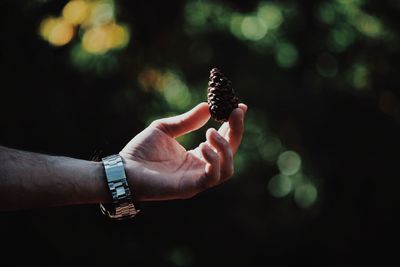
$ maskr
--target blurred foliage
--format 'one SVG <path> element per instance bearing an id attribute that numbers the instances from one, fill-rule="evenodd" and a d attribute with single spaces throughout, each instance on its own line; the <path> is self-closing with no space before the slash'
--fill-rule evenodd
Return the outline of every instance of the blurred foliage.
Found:
<path id="1" fill-rule="evenodd" d="M 232 180 L 191 200 L 163 203 L 149 203 L 141 216 L 134 222 L 116 225 L 101 220 L 96 208 L 90 207 L 65 212 L 43 211 L 44 220 L 32 214 L 17 215 L 9 220 L 9 227 L 22 216 L 25 220 L 15 226 L 26 228 L 18 236 L 41 237 L 41 242 L 30 256 L 45 248 L 54 254 L 47 260 L 70 266 L 80 257 L 90 265 L 108 266 L 117 263 L 108 259 L 94 260 L 100 254 L 124 253 L 127 257 L 119 260 L 122 265 L 165 266 L 258 266 L 260 262 L 269 266 L 290 266 L 302 264 L 321 266 L 382 266 L 385 258 L 377 251 L 391 240 L 393 220 L 398 214 L 398 171 L 400 106 L 399 47 L 399 2 L 394 0 L 227 1 L 190 0 L 186 1 L 37 0 L 25 2 L 4 0 L 1 4 L 0 72 L 2 76 L 1 105 L 2 123 L 1 144 L 30 150 L 88 158 L 99 149 L 105 154 L 117 152 L 133 136 L 155 119 L 182 113 L 206 98 L 207 81 L 210 68 L 219 67 L 230 78 L 241 100 L 249 106 L 243 142 L 235 158 L 235 175 Z M 220 127 L 211 121 L 202 129 L 178 139 L 189 150 L 204 140 L 205 127 Z M 16 230 L 4 233 L 6 240 L 13 240 Z M 63 225 L 68 229 L 56 229 L 56 224 Z M 12 242 L 11 249 L 20 245 Z M 76 244 L 77 237 L 83 244 Z"/>

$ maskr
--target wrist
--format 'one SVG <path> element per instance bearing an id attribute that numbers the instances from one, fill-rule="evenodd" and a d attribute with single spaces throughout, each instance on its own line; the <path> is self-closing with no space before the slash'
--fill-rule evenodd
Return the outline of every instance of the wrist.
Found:
<path id="1" fill-rule="evenodd" d="M 90 164 L 89 168 L 91 171 L 91 175 L 93 182 L 94 186 L 92 187 L 93 189 L 93 199 L 90 203 L 109 203 L 113 200 L 109 192 L 107 181 L 104 169 L 104 166 L 102 162 L 97 162 L 91 161 Z"/>

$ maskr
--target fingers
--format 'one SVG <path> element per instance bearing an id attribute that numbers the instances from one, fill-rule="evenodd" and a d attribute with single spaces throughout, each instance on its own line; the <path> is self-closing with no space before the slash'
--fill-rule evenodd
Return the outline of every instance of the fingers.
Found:
<path id="1" fill-rule="evenodd" d="M 183 114 L 176 116 L 168 118 L 161 119 L 154 122 L 153 121 L 153 125 L 161 130 L 173 138 L 178 137 L 182 135 L 198 129 L 200 128 L 209 120 L 210 116 L 207 103 L 204 102 L 199 104 L 191 110 Z"/>
<path id="2" fill-rule="evenodd" d="M 208 145 L 204 143 L 202 143 L 200 147 L 200 150 L 203 157 L 206 161 L 207 162 L 205 172 L 205 176 L 201 178 L 202 180 L 200 186 L 202 188 L 208 188 L 213 186 L 217 184 L 220 178 L 220 159 L 217 153 Z"/>
<path id="3" fill-rule="evenodd" d="M 247 110 L 247 106 L 244 104 L 239 104 L 239 108 L 235 109 L 230 116 L 229 121 L 223 124 L 217 132 L 215 129 L 208 129 L 206 136 L 207 141 L 199 146 L 193 153 L 202 158 L 206 162 L 205 169 L 205 174 L 199 179 L 195 181 L 196 188 L 195 193 L 196 194 L 206 189 L 217 185 L 225 181 L 232 176 L 234 172 L 233 159 L 233 155 L 236 151 L 241 141 L 243 133 L 243 125 L 244 115 Z"/>
<path id="4" fill-rule="evenodd" d="M 214 148 L 218 155 L 220 159 L 220 182 L 224 181 L 225 180 L 233 175 L 234 168 L 233 167 L 233 154 L 229 144 L 215 129 L 209 129 L 206 134 L 206 137 L 209 144 Z"/>
<path id="5" fill-rule="evenodd" d="M 199 186 L 201 191 L 208 188 L 216 185 L 224 181 L 233 175 L 233 156 L 228 142 L 214 129 L 209 129 L 206 134 L 207 139 L 208 143 L 202 143 L 199 147 L 203 158 L 207 163 L 205 167 L 205 175 L 199 181 Z"/>
<path id="6" fill-rule="evenodd" d="M 233 155 L 236 151 L 241 141 L 243 133 L 243 126 L 244 114 L 247 110 L 247 106 L 244 104 L 239 104 L 239 108 L 235 109 L 232 113 L 228 121 L 221 126 L 218 132 L 214 129 L 209 129 L 206 134 L 207 143 L 201 144 L 200 148 L 203 158 L 207 161 L 206 170 L 206 176 L 209 181 L 208 187 L 216 185 L 224 181 L 233 175 L 234 170 L 233 161 Z M 213 148 L 212 150 L 209 145 Z"/>

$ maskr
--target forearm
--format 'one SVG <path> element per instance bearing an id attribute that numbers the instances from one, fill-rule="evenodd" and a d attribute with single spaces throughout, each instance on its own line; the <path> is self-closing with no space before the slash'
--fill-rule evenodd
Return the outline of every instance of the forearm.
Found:
<path id="1" fill-rule="evenodd" d="M 0 146 L 0 210 L 8 210 L 67 205 L 106 202 L 110 202 L 110 196 L 108 191 L 103 167 L 102 163 L 63 157 L 52 156 L 27 152 L 6 148 Z"/>

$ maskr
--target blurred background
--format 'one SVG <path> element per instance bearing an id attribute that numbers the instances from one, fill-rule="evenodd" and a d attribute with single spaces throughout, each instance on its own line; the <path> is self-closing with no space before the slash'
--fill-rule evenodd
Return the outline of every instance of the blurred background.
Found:
<path id="1" fill-rule="evenodd" d="M 396 0 L 222 1 L 192 0 L 187 1 L 47 0 L 16 1 L 4 0 L 0 4 L 0 144 L 19 149 L 85 159 L 116 153 L 134 136 L 155 119 L 182 113 L 205 99 L 209 72 L 212 67 L 219 67 L 232 82 L 240 99 L 249 106 L 244 139 L 235 159 L 235 176 L 226 184 L 203 193 L 190 200 L 143 203 L 143 213 L 132 221 L 112 222 L 103 216 L 96 205 L 0 213 L 1 266 L 37 265 L 42 266 L 162 266 L 167 267 L 226 266 L 384 266 L 396 257 L 398 239 L 400 147 L 400 91 L 399 58 L 400 2 Z M 206 127 L 178 140 L 190 150 L 203 140 L 206 128 L 219 126 L 211 121 Z"/>

